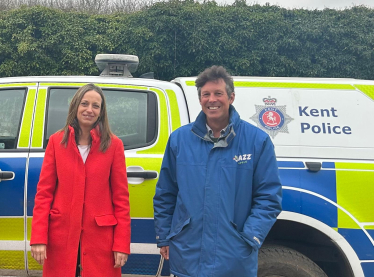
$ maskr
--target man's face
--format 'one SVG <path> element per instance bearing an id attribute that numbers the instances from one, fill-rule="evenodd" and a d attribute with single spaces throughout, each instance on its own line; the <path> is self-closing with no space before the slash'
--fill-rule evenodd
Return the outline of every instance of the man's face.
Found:
<path id="1" fill-rule="evenodd" d="M 208 81 L 201 89 L 200 103 L 202 107 L 203 112 L 205 113 L 207 118 L 207 122 L 211 121 L 215 121 L 220 122 L 229 120 L 229 106 L 233 103 L 235 96 L 233 92 L 229 98 L 226 89 L 226 85 L 223 79 L 219 79 L 216 81 Z"/>

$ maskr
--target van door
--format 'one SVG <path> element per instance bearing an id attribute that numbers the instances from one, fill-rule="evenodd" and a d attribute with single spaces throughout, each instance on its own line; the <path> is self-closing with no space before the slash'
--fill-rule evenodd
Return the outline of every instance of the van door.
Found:
<path id="1" fill-rule="evenodd" d="M 160 259 L 159 251 L 156 246 L 153 218 L 153 197 L 165 147 L 171 130 L 181 126 L 179 115 L 172 121 L 169 117 L 170 105 L 177 105 L 174 91 L 155 87 L 112 84 L 96 84 L 103 89 L 106 100 L 109 122 L 112 132 L 124 142 L 130 197 L 130 214 L 132 218 L 131 254 L 127 263 L 122 269 L 122 273 L 126 276 L 149 275 L 156 275 Z M 86 83 L 41 83 L 39 89 L 31 147 L 27 196 L 28 200 L 27 210 L 28 220 L 27 226 L 28 230 L 28 241 L 30 238 L 31 221 L 37 184 L 49 136 L 65 126 L 70 102 L 77 89 Z M 28 266 L 29 272 L 34 274 L 42 268 L 29 255 Z M 169 275 L 166 266 L 163 274 Z M 172 112 L 178 113 L 178 106 Z M 179 89 L 176 85 L 173 89 Z"/>
<path id="2" fill-rule="evenodd" d="M 0 275 L 26 276 L 25 255 L 26 240 L 25 225 L 25 178 L 27 175 L 27 170 L 29 150 L 30 136 L 36 91 L 36 84 L 0 84 Z"/>

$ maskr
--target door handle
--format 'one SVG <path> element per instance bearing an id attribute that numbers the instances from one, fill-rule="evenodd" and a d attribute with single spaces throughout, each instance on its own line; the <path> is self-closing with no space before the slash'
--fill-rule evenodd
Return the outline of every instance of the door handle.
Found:
<path id="1" fill-rule="evenodd" d="M 322 165 L 321 162 L 305 162 L 306 166 L 307 167 L 309 171 L 316 172 L 320 171 Z"/>
<path id="2" fill-rule="evenodd" d="M 146 180 L 154 179 L 158 178 L 158 172 L 156 171 L 151 171 L 145 170 L 140 166 L 129 166 L 128 168 L 127 166 L 127 171 L 128 183 L 133 185 L 137 185 L 142 183 Z"/>
<path id="3" fill-rule="evenodd" d="M 149 179 L 153 179 L 157 178 L 157 174 L 158 175 L 156 171 L 144 171 L 140 172 L 127 172 L 127 177 L 130 178 L 134 177 L 137 178 Z"/>
<path id="4" fill-rule="evenodd" d="M 1 171 L 1 168 L 0 170 L 0 182 L 3 181 L 9 181 L 14 179 L 15 175 L 15 173 L 10 171 Z"/>

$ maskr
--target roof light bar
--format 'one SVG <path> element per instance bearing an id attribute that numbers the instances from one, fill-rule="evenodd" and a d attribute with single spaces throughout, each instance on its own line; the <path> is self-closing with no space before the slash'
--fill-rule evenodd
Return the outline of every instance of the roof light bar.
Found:
<path id="1" fill-rule="evenodd" d="M 132 77 L 131 73 L 136 72 L 139 62 L 139 57 L 134 55 L 116 54 L 98 54 L 95 58 L 95 62 L 101 72 L 100 76 L 113 77 Z"/>

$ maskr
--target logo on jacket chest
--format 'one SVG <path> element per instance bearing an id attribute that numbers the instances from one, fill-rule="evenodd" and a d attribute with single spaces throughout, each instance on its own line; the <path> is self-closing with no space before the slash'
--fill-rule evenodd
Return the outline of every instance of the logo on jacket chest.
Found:
<path id="1" fill-rule="evenodd" d="M 247 161 L 251 160 L 251 155 L 253 154 L 243 154 L 239 155 L 235 155 L 233 159 L 236 163 L 237 161 L 237 164 L 242 164 L 247 163 Z"/>

